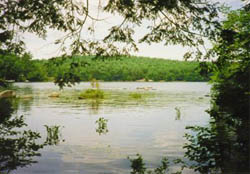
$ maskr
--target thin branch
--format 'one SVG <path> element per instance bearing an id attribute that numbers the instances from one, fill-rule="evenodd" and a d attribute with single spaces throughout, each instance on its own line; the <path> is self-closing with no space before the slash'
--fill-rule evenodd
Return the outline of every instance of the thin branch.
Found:
<path id="1" fill-rule="evenodd" d="M 200 36 L 203 37 L 207 37 L 201 34 L 192 32 L 182 27 L 180 27 L 180 25 L 172 21 L 164 12 L 160 11 L 161 14 L 170 22 L 175 26 L 177 26 L 175 27 L 187 33 Z"/>

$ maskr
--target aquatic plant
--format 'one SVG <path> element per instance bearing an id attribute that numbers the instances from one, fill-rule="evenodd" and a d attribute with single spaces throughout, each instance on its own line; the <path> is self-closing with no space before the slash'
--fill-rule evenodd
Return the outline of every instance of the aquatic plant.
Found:
<path id="1" fill-rule="evenodd" d="M 39 151 L 48 145 L 55 145 L 51 142 L 59 142 L 59 126 L 51 127 L 47 126 L 48 134 L 47 139 L 44 143 L 39 141 L 41 137 L 40 133 L 26 128 L 28 127 L 25 121 L 24 116 L 14 116 L 13 114 L 17 108 L 17 104 L 18 100 L 14 99 L 9 99 L 3 98 L 5 99 L 0 99 L 0 173 L 12 173 L 11 171 L 15 170 L 20 167 L 25 167 L 32 164 L 37 162 L 34 157 L 42 156 Z"/>
<path id="2" fill-rule="evenodd" d="M 92 79 L 91 82 L 91 87 L 96 89 L 88 89 L 81 93 L 79 97 L 77 98 L 82 99 L 103 99 L 104 97 L 104 92 L 98 88 L 100 88 L 99 82 L 95 79 Z"/>
<path id="3" fill-rule="evenodd" d="M 91 87 L 94 88 L 99 89 L 100 87 L 100 85 L 98 81 L 99 80 L 93 79 L 91 81 Z"/>
<path id="4" fill-rule="evenodd" d="M 180 120 L 181 116 L 180 108 L 179 107 L 175 107 L 176 113 L 175 121 L 176 120 Z"/>
<path id="5" fill-rule="evenodd" d="M 141 155 L 140 154 L 136 154 L 136 158 L 132 159 L 129 156 L 128 159 L 130 160 L 131 164 L 131 170 L 132 168 L 131 174 L 166 174 L 167 170 L 168 170 L 169 163 L 167 158 L 163 158 L 161 162 L 161 165 L 153 170 L 148 170 L 145 166 L 145 164 Z"/>
<path id="6" fill-rule="evenodd" d="M 143 95 L 140 93 L 132 92 L 134 93 L 130 93 L 129 96 L 135 99 L 141 99 Z"/>
<path id="7" fill-rule="evenodd" d="M 103 99 L 104 97 L 104 92 L 102 90 L 98 89 L 88 89 L 86 90 L 80 94 L 81 95 L 77 98 L 82 99 Z"/>
<path id="8" fill-rule="evenodd" d="M 60 126 L 55 125 L 53 126 L 44 125 L 46 128 L 47 132 L 47 136 L 45 144 L 50 145 L 57 145 L 60 141 Z"/>
<path id="9" fill-rule="evenodd" d="M 96 132 L 100 134 L 98 135 L 105 134 L 108 132 L 107 125 L 108 119 L 106 119 L 102 117 L 100 117 L 96 122 L 98 125 L 97 129 L 96 127 Z"/>

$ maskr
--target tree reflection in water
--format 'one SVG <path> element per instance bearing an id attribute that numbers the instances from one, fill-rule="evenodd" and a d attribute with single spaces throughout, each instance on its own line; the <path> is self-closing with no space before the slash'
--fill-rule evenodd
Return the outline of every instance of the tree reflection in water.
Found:
<path id="1" fill-rule="evenodd" d="M 108 133 L 108 130 L 107 125 L 108 119 L 106 119 L 102 117 L 100 117 L 96 122 L 97 125 L 96 132 L 100 135 Z"/>
<path id="2" fill-rule="evenodd" d="M 195 133 L 194 135 L 186 134 L 185 136 L 189 142 L 183 147 L 187 150 L 186 155 L 190 160 L 195 162 L 190 167 L 201 173 L 205 173 L 242 174 L 246 174 L 250 172 L 250 162 L 249 158 L 250 154 L 249 149 L 250 145 L 249 132 L 249 111 L 248 104 L 247 100 L 248 96 L 244 94 L 246 89 L 242 90 L 238 89 L 237 97 L 232 97 L 233 93 L 227 93 L 230 92 L 229 86 L 227 86 L 227 90 L 222 93 L 213 94 L 217 97 L 213 97 L 212 103 L 213 105 L 209 113 L 211 117 L 211 120 L 208 127 L 195 126 L 193 127 L 187 127 Z M 231 96 L 231 102 L 228 101 Z M 219 88 L 223 88 L 220 85 Z"/>
<path id="3" fill-rule="evenodd" d="M 17 109 L 16 105 L 17 99 L 0 99 L 0 173 L 11 173 L 9 172 L 16 169 L 19 167 L 24 167 L 32 164 L 37 162 L 32 158 L 41 155 L 38 151 L 47 145 L 55 145 L 50 142 L 58 142 L 58 140 L 54 141 L 53 138 L 58 136 L 47 137 L 47 140 L 43 143 L 36 143 L 41 138 L 40 134 L 31 130 L 23 130 L 27 125 L 24 120 L 24 116 L 16 117 L 12 117 L 12 113 Z M 55 132 L 54 134 L 59 134 L 59 132 Z"/>
<path id="4" fill-rule="evenodd" d="M 247 101 L 245 105 L 241 102 L 241 109 L 237 108 L 237 102 L 247 99 L 242 96 L 242 98 L 235 99 L 236 104 L 233 101 L 230 108 L 231 112 L 226 111 L 223 104 L 218 105 L 214 105 L 210 111 L 211 120 L 207 127 L 198 126 L 186 127 L 193 132 L 185 134 L 185 138 L 189 141 L 183 146 L 186 151 L 184 156 L 188 160 L 178 159 L 174 160 L 172 165 L 177 165 L 181 167 L 180 171 L 174 172 L 168 172 L 167 170 L 170 165 L 163 165 L 164 160 L 161 167 L 152 170 L 146 169 L 142 156 L 138 155 L 135 159 L 130 159 L 132 169 L 131 174 L 164 174 L 168 173 L 175 174 L 182 174 L 185 169 L 191 169 L 202 174 L 250 174 L 250 154 L 249 149 L 250 145 L 249 132 L 249 110 L 247 107 Z M 211 101 L 216 102 L 218 98 L 217 97 Z"/>
<path id="5" fill-rule="evenodd" d="M 88 102 L 87 103 L 89 110 L 90 108 L 90 113 L 93 114 L 98 114 L 99 108 L 100 110 L 101 100 L 99 99 L 90 99 L 86 101 Z"/>
<path id="6" fill-rule="evenodd" d="M 179 159 L 175 160 L 176 164 L 181 165 L 182 170 L 170 174 L 183 173 L 183 169 L 191 169 L 202 174 L 250 174 L 250 137 L 249 133 L 250 129 L 249 113 L 249 83 L 247 82 L 249 78 L 249 70 L 244 75 L 240 74 L 240 78 L 230 80 L 226 79 L 221 83 L 214 84 L 212 91 L 211 108 L 208 112 L 210 116 L 210 121 L 208 126 L 190 126 L 186 128 L 191 131 L 184 135 L 188 142 L 184 145 L 185 153 L 185 159 Z M 146 170 L 145 165 L 141 156 L 139 156 L 135 159 L 131 160 L 132 173 L 144 174 L 149 173 L 153 174 L 166 173 L 164 168 L 159 173 L 152 171 Z M 233 80 L 236 85 L 229 85 Z"/>

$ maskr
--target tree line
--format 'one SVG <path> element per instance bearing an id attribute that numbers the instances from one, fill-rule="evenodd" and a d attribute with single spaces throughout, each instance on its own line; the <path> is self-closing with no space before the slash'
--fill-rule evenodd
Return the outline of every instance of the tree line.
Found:
<path id="1" fill-rule="evenodd" d="M 14 80 L 18 82 L 31 81 L 45 81 L 48 79 L 45 67 L 38 61 L 36 60 L 32 60 L 30 55 L 29 54 L 25 54 L 21 56 L 19 56 L 12 54 L 0 54 L 0 79 L 5 80 Z"/>
<path id="2" fill-rule="evenodd" d="M 8 80 L 14 80 L 19 82 L 28 81 L 34 82 L 35 81 L 49 81 L 56 80 L 58 81 L 66 76 L 70 76 L 71 73 L 78 77 L 80 81 L 88 81 L 95 79 L 106 81 L 134 81 L 143 79 L 145 81 L 207 81 L 209 77 L 200 76 L 200 68 L 198 62 L 188 61 L 182 61 L 140 57 L 116 57 L 101 59 L 96 59 L 92 56 L 74 56 L 70 58 L 59 57 L 46 60 L 32 60 L 30 55 L 26 54 L 21 57 L 9 54 L 7 55 L 0 55 L 0 78 Z M 73 68 L 75 72 L 71 72 Z"/>

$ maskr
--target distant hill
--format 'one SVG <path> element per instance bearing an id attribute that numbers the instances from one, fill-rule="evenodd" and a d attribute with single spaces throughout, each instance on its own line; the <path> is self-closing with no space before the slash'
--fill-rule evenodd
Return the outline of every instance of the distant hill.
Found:
<path id="1" fill-rule="evenodd" d="M 77 73 L 81 81 L 89 81 L 92 79 L 107 81 L 134 81 L 138 80 L 145 81 L 207 81 L 210 79 L 201 76 L 199 72 L 200 70 L 198 62 L 188 61 L 183 61 L 162 59 L 158 58 L 136 57 L 118 57 L 94 59 L 94 57 L 88 56 L 77 56 L 70 58 L 65 58 L 59 57 L 47 60 L 42 60 L 38 61 L 41 65 L 45 67 L 48 73 L 47 75 L 50 79 L 64 75 L 64 73 Z"/>

